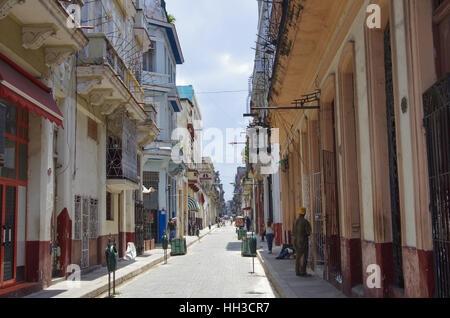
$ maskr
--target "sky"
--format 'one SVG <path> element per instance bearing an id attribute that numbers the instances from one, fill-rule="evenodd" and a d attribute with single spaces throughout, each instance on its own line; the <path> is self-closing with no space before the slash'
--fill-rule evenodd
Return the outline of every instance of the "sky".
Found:
<path id="1" fill-rule="evenodd" d="M 166 0 L 166 6 L 168 13 L 175 17 L 175 23 L 185 61 L 183 65 L 177 66 L 177 85 L 193 85 L 202 116 L 203 131 L 213 128 L 218 128 L 226 139 L 227 129 L 237 129 L 234 137 L 223 143 L 223 160 L 213 160 L 214 166 L 219 172 L 224 187 L 226 200 L 231 200 L 233 196 L 234 186 L 230 183 L 234 182 L 237 166 L 243 166 L 240 153 L 246 145 L 240 144 L 231 146 L 229 141 L 245 142 L 245 130 L 249 120 L 242 115 L 246 112 L 246 106 L 248 94 L 248 80 L 252 73 L 255 54 L 254 48 L 257 37 L 258 7 L 256 0 Z M 234 160 L 227 159 L 231 154 L 225 150 L 234 147 Z M 239 91 L 231 93 L 212 93 L 210 92 Z M 204 145 L 210 143 L 212 139 L 204 140 Z"/>

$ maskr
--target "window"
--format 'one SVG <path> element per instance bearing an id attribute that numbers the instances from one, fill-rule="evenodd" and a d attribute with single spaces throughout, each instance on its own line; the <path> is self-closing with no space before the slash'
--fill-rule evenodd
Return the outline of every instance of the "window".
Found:
<path id="1" fill-rule="evenodd" d="M 0 176 L 6 178 L 26 182 L 27 172 L 27 154 L 28 132 L 28 111 L 26 110 L 8 103 L 0 103 L 0 125 L 1 129 L 0 136 L 3 140 L 0 144 Z"/>
<path id="2" fill-rule="evenodd" d="M 98 140 L 98 132 L 97 130 L 98 126 L 97 122 L 96 122 L 90 118 L 88 118 L 88 137 L 92 139 L 97 142 Z"/>
<path id="3" fill-rule="evenodd" d="M 170 77 L 169 78 L 169 83 L 175 83 L 175 78 L 174 74 L 175 74 L 173 65 L 171 61 L 170 60 L 168 61 L 169 67 L 169 73 L 168 73 Z"/>
<path id="4" fill-rule="evenodd" d="M 114 216 L 112 208 L 113 204 L 112 199 L 112 193 L 108 192 L 107 191 L 106 198 L 106 220 L 109 221 L 114 221 Z"/>
<path id="5" fill-rule="evenodd" d="M 143 54 L 143 70 L 149 72 L 154 72 L 156 71 L 155 67 L 156 47 L 156 42 L 154 41 L 152 41 L 152 48 L 147 52 Z"/>
<path id="6" fill-rule="evenodd" d="M 172 73 L 172 63 L 171 65 L 170 60 L 168 60 L 168 73 L 166 73 L 170 76 L 169 79 L 169 83 L 172 83 L 172 75 L 171 77 Z"/>

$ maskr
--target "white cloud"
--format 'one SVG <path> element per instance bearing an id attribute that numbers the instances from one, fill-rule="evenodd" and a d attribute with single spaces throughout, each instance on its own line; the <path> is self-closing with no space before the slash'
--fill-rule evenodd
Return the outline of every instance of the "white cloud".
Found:
<path id="1" fill-rule="evenodd" d="M 237 61 L 233 60 L 231 54 L 225 53 L 220 56 L 219 59 L 224 71 L 225 72 L 242 75 L 246 75 L 244 74 L 250 75 L 250 74 L 252 70 L 252 63 L 248 62 L 240 63 Z"/>
<path id="2" fill-rule="evenodd" d="M 176 85 L 179 86 L 191 85 L 193 84 L 191 80 L 182 76 L 178 74 L 177 73 L 176 81 Z"/>
<path id="3" fill-rule="evenodd" d="M 197 93 L 197 97 L 202 114 L 204 127 L 208 128 L 213 127 L 220 129 L 225 133 L 225 128 L 236 128 L 241 127 L 244 131 L 249 119 L 241 116 L 246 111 L 247 93 L 205 94 L 205 92 L 228 91 L 239 91 L 248 89 L 248 79 L 252 72 L 255 53 L 251 48 L 256 39 L 258 16 L 258 2 L 254 0 L 166 0 L 168 11 L 177 18 L 176 26 L 185 60 L 185 64 L 177 66 L 177 85 L 192 85 Z M 229 183 L 234 181 L 235 169 L 242 164 L 221 164 L 217 163 L 216 167 L 221 173 L 222 182 L 226 191 L 226 199 L 231 199 L 233 195 L 233 188 Z"/>

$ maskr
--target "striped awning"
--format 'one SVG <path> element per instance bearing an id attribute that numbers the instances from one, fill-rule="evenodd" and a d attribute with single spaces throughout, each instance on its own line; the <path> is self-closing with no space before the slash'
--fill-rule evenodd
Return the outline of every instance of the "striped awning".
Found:
<path id="1" fill-rule="evenodd" d="M 188 197 L 188 210 L 191 211 L 196 212 L 200 211 L 200 207 L 199 206 L 197 200 L 191 197 Z"/>

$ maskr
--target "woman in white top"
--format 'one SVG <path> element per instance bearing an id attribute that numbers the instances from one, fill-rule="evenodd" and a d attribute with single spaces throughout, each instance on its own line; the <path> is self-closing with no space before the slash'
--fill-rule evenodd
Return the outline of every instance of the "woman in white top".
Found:
<path id="1" fill-rule="evenodd" d="M 272 254 L 272 245 L 274 237 L 274 234 L 272 226 L 272 222 L 270 219 L 267 221 L 266 232 L 266 237 L 268 246 L 269 254 Z"/>

